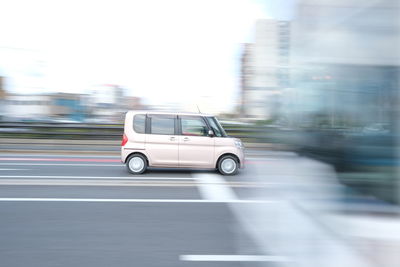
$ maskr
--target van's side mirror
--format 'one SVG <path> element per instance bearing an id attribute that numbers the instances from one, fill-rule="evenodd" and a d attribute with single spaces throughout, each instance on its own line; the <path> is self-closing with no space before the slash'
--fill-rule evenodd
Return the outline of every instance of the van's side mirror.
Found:
<path id="1" fill-rule="evenodd" d="M 214 132 L 211 130 L 208 131 L 208 136 L 213 137 L 214 137 Z"/>

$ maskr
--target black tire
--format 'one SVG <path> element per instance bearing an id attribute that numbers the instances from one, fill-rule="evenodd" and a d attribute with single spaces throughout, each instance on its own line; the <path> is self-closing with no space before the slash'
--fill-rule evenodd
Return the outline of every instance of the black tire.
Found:
<path id="1" fill-rule="evenodd" d="M 223 175 L 234 175 L 238 173 L 239 165 L 239 163 L 236 157 L 229 155 L 225 155 L 227 156 L 223 156 L 218 162 L 218 163 L 217 167 L 219 172 Z M 228 171 L 224 170 L 223 164 L 225 160 L 229 160 L 230 163 L 234 162 L 234 167 L 233 171 Z"/>
<path id="2" fill-rule="evenodd" d="M 134 174 L 142 174 L 146 171 L 148 164 L 147 165 L 147 160 L 143 155 L 139 154 L 134 154 L 130 156 L 129 157 L 126 162 L 126 166 L 129 173 Z M 142 160 L 143 165 L 139 167 L 141 168 L 137 170 L 136 170 L 132 167 L 135 167 L 131 165 L 134 163 L 130 161 L 134 160 L 136 159 L 138 159 Z"/>

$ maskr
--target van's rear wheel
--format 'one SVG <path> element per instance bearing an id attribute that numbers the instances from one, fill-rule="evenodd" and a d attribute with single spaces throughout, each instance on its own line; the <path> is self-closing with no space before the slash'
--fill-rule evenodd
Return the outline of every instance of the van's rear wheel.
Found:
<path id="1" fill-rule="evenodd" d="M 233 175 L 237 173 L 238 172 L 239 164 L 236 158 L 232 156 L 228 155 L 221 158 L 218 163 L 218 169 L 221 174 L 226 175 Z"/>
<path id="2" fill-rule="evenodd" d="M 145 157 L 139 154 L 135 154 L 131 156 L 130 156 L 127 161 L 126 164 L 128 171 L 132 174 L 141 174 L 145 172 L 147 168 L 147 161 Z"/>

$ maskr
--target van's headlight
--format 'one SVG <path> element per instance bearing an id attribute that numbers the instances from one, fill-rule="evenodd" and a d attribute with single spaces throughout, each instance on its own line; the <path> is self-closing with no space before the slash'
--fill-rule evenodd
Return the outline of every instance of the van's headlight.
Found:
<path id="1" fill-rule="evenodd" d="M 243 145 L 241 141 L 239 140 L 235 140 L 235 146 L 238 148 L 242 149 L 243 147 Z"/>

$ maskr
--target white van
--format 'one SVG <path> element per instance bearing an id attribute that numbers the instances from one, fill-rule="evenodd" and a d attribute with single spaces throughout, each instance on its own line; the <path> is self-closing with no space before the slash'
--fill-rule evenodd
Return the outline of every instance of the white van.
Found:
<path id="1" fill-rule="evenodd" d="M 196 113 L 173 113 L 150 111 L 128 111 L 125 118 L 124 133 L 121 148 L 121 161 L 126 164 L 128 171 L 133 174 L 142 174 L 149 167 L 170 167 L 208 169 L 216 169 L 224 175 L 233 175 L 237 173 L 239 168 L 244 168 L 244 154 L 242 142 L 239 139 L 227 136 L 224 130 L 218 121 L 214 116 Z"/>

